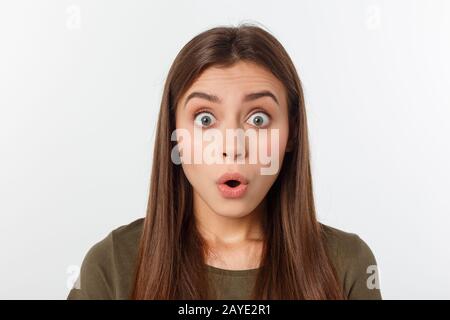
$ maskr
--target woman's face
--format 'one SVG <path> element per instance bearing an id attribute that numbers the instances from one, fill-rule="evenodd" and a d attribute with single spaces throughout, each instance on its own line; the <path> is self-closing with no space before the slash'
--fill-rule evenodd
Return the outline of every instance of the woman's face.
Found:
<path id="1" fill-rule="evenodd" d="M 180 99 L 176 108 L 176 129 L 183 170 L 194 191 L 194 208 L 205 208 L 225 217 L 242 217 L 252 213 L 262 201 L 277 177 L 284 157 L 289 133 L 289 123 L 286 91 L 283 84 L 271 72 L 255 63 L 241 61 L 228 68 L 209 67 L 203 72 Z M 226 173 L 239 173 L 245 180 L 237 186 L 230 181 L 228 186 L 219 180 Z M 227 178 L 239 179 L 235 175 Z"/>

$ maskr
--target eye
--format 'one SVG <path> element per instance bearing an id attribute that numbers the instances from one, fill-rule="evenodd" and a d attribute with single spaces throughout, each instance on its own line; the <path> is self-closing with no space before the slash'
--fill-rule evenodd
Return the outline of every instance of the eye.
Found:
<path id="1" fill-rule="evenodd" d="M 198 126 L 201 127 L 208 127 L 213 124 L 214 124 L 216 120 L 214 116 L 209 112 L 200 112 L 195 115 L 194 123 Z"/>
<path id="2" fill-rule="evenodd" d="M 247 122 L 252 125 L 258 127 L 264 127 L 268 125 L 270 121 L 270 117 L 264 112 L 256 112 L 250 116 Z"/>

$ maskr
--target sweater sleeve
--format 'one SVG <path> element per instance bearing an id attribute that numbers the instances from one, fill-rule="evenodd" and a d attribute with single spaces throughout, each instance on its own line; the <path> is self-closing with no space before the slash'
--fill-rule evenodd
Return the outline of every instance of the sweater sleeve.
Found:
<path id="1" fill-rule="evenodd" d="M 111 232 L 108 236 L 90 248 L 83 260 L 78 278 L 75 285 L 70 291 L 67 297 L 67 300 L 98 300 L 113 299 L 114 295 L 113 288 L 111 281 L 111 275 L 110 270 L 113 265 L 112 244 L 112 235 Z"/>

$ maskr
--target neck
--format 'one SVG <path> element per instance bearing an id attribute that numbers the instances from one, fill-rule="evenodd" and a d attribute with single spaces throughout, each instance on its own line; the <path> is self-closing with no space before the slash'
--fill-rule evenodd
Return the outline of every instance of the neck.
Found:
<path id="1" fill-rule="evenodd" d="M 194 192 L 193 206 L 196 223 L 198 230 L 202 236 L 208 243 L 226 245 L 235 245 L 246 242 L 253 241 L 261 241 L 264 237 L 264 221 L 266 213 L 266 201 L 264 200 L 251 212 L 245 216 L 237 217 L 219 215 L 215 212 Z"/>

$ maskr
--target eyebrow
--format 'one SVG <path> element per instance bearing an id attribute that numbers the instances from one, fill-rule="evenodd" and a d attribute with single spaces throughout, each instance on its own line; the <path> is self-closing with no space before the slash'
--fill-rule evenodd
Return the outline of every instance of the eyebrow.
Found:
<path id="1" fill-rule="evenodd" d="M 245 102 L 249 102 L 264 97 L 268 97 L 272 98 L 279 106 L 279 102 L 275 95 L 270 91 L 268 90 L 264 90 L 262 91 L 256 92 L 245 95 L 242 101 Z M 184 106 L 185 107 L 190 99 L 195 98 L 205 99 L 206 100 L 215 103 L 221 103 L 222 101 L 219 97 L 215 95 L 196 91 L 189 94 L 185 101 Z"/>

